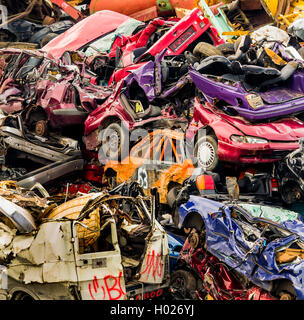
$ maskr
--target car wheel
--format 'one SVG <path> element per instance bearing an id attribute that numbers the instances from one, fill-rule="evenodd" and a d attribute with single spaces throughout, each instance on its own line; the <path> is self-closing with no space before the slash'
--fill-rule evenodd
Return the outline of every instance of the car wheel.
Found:
<path id="1" fill-rule="evenodd" d="M 276 290 L 276 296 L 278 296 L 280 300 L 295 300 L 297 296 L 294 288 L 291 282 L 287 280 L 281 280 L 280 282 L 279 280 Z"/>
<path id="2" fill-rule="evenodd" d="M 120 161 L 123 157 L 127 156 L 128 146 L 127 135 L 127 131 L 122 124 L 112 123 L 104 129 L 101 139 L 101 147 L 104 155 L 106 159 L 111 160 L 115 160 Z"/>
<path id="3" fill-rule="evenodd" d="M 217 55 L 218 56 L 223 56 L 223 53 L 213 45 L 210 44 L 206 42 L 200 42 L 194 47 L 193 52 L 194 56 L 195 56 L 201 59 L 211 56 Z"/>
<path id="4" fill-rule="evenodd" d="M 172 209 L 174 205 L 174 203 L 181 188 L 180 184 L 179 186 L 175 186 L 170 189 L 167 194 L 167 203 Z"/>
<path id="5" fill-rule="evenodd" d="M 48 124 L 47 120 L 39 120 L 35 125 L 35 132 L 38 136 L 42 136 L 43 137 L 47 136 L 48 132 Z"/>
<path id="6" fill-rule="evenodd" d="M 19 292 L 14 296 L 13 300 L 19 300 L 32 301 L 35 299 L 32 296 L 24 292 Z"/>
<path id="7" fill-rule="evenodd" d="M 172 290 L 173 295 L 176 300 L 180 300 L 191 299 L 193 300 L 197 298 L 196 297 L 195 291 L 197 286 L 195 277 L 188 271 L 184 270 L 177 270 L 172 273 L 170 281 L 170 286 Z"/>
<path id="8" fill-rule="evenodd" d="M 198 232 L 202 232 L 204 229 L 204 223 L 203 219 L 200 215 L 199 213 L 189 213 L 191 214 L 187 215 L 184 221 L 183 226 L 183 232 L 184 230 L 185 234 L 189 234 L 190 233 L 192 229 L 194 229 Z"/>
<path id="9" fill-rule="evenodd" d="M 207 136 L 200 138 L 196 143 L 194 149 L 194 153 L 196 164 L 198 167 L 202 167 L 203 168 L 207 171 L 211 171 L 215 169 L 217 167 L 218 163 L 218 156 L 217 152 L 218 148 L 217 142 L 214 136 L 208 135 Z"/>

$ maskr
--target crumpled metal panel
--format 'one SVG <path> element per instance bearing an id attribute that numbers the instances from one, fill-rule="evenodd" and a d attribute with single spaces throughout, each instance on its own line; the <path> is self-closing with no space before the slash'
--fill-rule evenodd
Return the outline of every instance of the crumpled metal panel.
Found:
<path id="1" fill-rule="evenodd" d="M 139 85 L 144 91 L 146 95 L 147 98 L 150 102 L 154 100 L 156 96 L 155 89 L 155 85 L 154 87 L 155 81 L 154 76 L 155 70 L 155 66 L 154 62 L 150 61 L 147 62 L 140 67 L 132 71 L 132 72 L 125 80 L 126 87 L 131 85 L 133 81 L 136 81 Z"/>
<path id="2" fill-rule="evenodd" d="M 29 248 L 31 245 L 34 239 L 34 236 L 18 235 L 13 239 L 12 244 L 12 252 L 15 256 L 16 255 L 22 251 Z"/>
<path id="3" fill-rule="evenodd" d="M 257 234 L 257 227 L 255 233 L 256 241 L 249 241 L 245 239 L 246 229 L 235 219 L 231 215 L 230 207 L 218 205 L 218 210 L 209 210 L 208 203 L 203 198 L 195 196 L 190 196 L 188 203 L 180 207 L 180 212 L 184 215 L 192 211 L 198 212 L 202 217 L 204 221 L 206 229 L 206 242 L 207 250 L 229 266 L 244 275 L 251 281 L 262 288 L 269 289 L 272 280 L 281 279 L 286 279 L 291 281 L 296 291 L 298 299 L 304 299 L 304 260 L 293 263 L 278 265 L 276 261 L 276 252 L 280 249 L 288 247 L 295 242 L 301 242 L 300 245 L 304 247 L 304 225 L 302 221 L 296 220 L 289 220 L 279 224 L 263 218 L 254 218 L 244 211 L 244 215 L 253 222 L 248 223 L 249 227 L 254 223 L 269 224 L 278 229 L 285 230 L 286 235 L 277 237 L 271 241 L 261 232 Z"/>
<path id="4" fill-rule="evenodd" d="M 27 238 L 25 235 L 23 239 L 19 238 L 13 249 L 17 254 L 15 259 L 13 259 L 9 265 L 8 271 L 8 275 L 17 280 L 21 280 L 25 283 L 36 282 L 56 282 L 67 281 L 76 282 L 77 278 L 74 263 L 73 247 L 71 241 L 71 222 L 69 221 L 63 222 L 59 220 L 41 224 L 39 231 L 33 240 L 31 235 Z M 18 244 L 19 250 L 17 250 L 17 245 Z"/>
<path id="5" fill-rule="evenodd" d="M 8 226 L 1 222 L 0 223 L 0 260 L 3 261 L 8 257 L 6 256 L 10 253 L 10 249 L 9 248 L 13 240 L 15 235 L 16 235 L 17 229 L 12 229 L 8 227 Z"/>
<path id="6" fill-rule="evenodd" d="M 0 196 L 0 212 L 3 214 L 13 222 L 17 229 L 21 232 L 27 233 L 31 232 L 36 229 L 36 225 L 34 220 L 32 216 L 29 211 L 4 198 Z"/>
<path id="7" fill-rule="evenodd" d="M 150 239 L 147 235 L 146 242 L 147 242 L 146 247 L 145 254 L 140 271 L 140 275 L 139 282 L 148 283 L 163 283 L 165 275 L 166 261 L 168 257 L 169 253 L 169 249 L 168 244 L 167 237 L 166 233 L 162 232 L 159 228 L 156 228 L 151 231 Z M 159 222 L 155 221 L 156 225 Z"/>
<path id="8" fill-rule="evenodd" d="M 118 26 L 129 19 L 129 17 L 116 12 L 106 11 L 101 11 L 90 16 L 79 22 L 69 29 L 51 41 L 45 46 L 43 48 L 44 51 L 48 52 L 49 56 L 54 56 L 52 57 L 58 58 L 62 56 L 68 47 L 70 51 L 71 50 L 78 50 L 86 44 L 91 42 L 96 39 L 110 32 L 115 30 Z"/>

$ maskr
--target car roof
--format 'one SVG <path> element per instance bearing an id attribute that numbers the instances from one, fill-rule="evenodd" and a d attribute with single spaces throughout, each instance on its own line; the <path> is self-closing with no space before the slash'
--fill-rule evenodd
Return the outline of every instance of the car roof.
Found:
<path id="1" fill-rule="evenodd" d="M 65 51 L 76 51 L 85 45 L 102 36 L 112 31 L 116 30 L 119 25 L 131 18 L 130 17 L 113 11 L 107 10 L 103 10 L 95 13 L 89 16 L 81 21 L 77 23 L 66 31 L 55 38 L 45 45 L 42 49 L 54 57 L 57 58 L 61 57 Z"/>

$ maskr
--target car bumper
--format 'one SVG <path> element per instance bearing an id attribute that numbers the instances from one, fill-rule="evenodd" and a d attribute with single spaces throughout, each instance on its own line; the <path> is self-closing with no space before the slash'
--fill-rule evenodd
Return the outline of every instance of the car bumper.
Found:
<path id="1" fill-rule="evenodd" d="M 299 143 L 289 142 L 271 142 L 264 144 L 257 144 L 241 143 L 233 142 L 229 143 L 220 141 L 218 143 L 218 152 L 219 160 L 233 162 L 238 162 L 246 164 L 265 163 L 273 162 L 278 161 L 283 158 L 289 153 L 299 147 Z"/>

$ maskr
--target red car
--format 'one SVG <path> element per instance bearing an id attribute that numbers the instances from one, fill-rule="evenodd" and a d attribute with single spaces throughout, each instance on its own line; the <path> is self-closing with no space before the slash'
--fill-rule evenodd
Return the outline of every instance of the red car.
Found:
<path id="1" fill-rule="evenodd" d="M 198 98 L 195 97 L 193 117 L 190 123 L 186 134 L 187 138 L 194 142 L 194 153 L 200 166 L 205 166 L 207 170 L 213 170 L 217 165 L 219 160 L 236 163 L 247 164 L 267 163 L 277 161 L 281 159 L 290 152 L 299 147 L 298 139 L 304 136 L 304 123 L 294 117 L 282 118 L 276 121 L 270 122 L 257 123 L 253 124 L 241 117 L 228 115 L 210 103 L 201 104 Z M 201 127 L 205 129 L 206 137 L 199 138 L 198 131 Z"/>
<path id="2" fill-rule="evenodd" d="M 114 79 L 116 82 L 124 78 L 128 73 L 128 69 L 136 68 L 142 62 L 150 56 L 154 56 L 167 48 L 166 55 L 179 55 L 187 51 L 192 51 L 196 44 L 200 42 L 207 42 L 217 46 L 225 41 L 220 38 L 217 31 L 199 9 L 195 8 L 187 15 L 181 19 L 173 18 L 166 20 L 162 18 L 155 18 L 147 24 L 112 11 L 104 10 L 96 13 L 77 23 L 68 30 L 48 43 L 43 49 L 56 58 L 60 57 L 65 51 L 84 51 L 87 56 L 97 55 L 103 53 L 102 59 L 104 59 L 104 53 L 108 52 L 106 64 L 114 69 L 118 69 L 112 77 L 108 79 L 110 84 Z"/>
<path id="3" fill-rule="evenodd" d="M 125 15 L 119 14 L 119 13 L 106 10 L 95 13 L 92 15 L 77 23 L 66 31 L 55 38 L 45 45 L 42 49 L 47 52 L 55 58 L 59 58 L 67 51 L 77 51 L 83 49 L 87 45 L 100 38 L 106 36 L 109 32 L 113 36 L 117 28 L 122 24 L 129 20 L 135 20 Z M 138 25 L 142 24 L 139 20 Z"/>
<path id="4" fill-rule="evenodd" d="M 177 128 L 181 127 L 185 129 L 188 123 L 186 118 L 178 117 L 175 112 L 173 106 L 169 105 L 162 108 L 150 104 L 148 108 L 144 109 L 140 100 L 132 100 L 127 97 L 128 93 L 124 86 L 124 81 L 121 81 L 116 87 L 112 95 L 101 105 L 92 112 L 90 113 L 85 122 L 85 142 L 87 150 L 95 150 L 101 143 L 100 132 L 105 129 L 104 134 L 106 135 L 112 131 L 115 136 L 113 141 L 117 140 L 118 144 L 111 147 L 115 159 L 117 159 L 116 150 L 119 155 L 125 154 L 122 149 L 126 148 L 127 146 L 128 133 L 137 128 L 151 129 L 154 128 Z M 141 112 L 136 111 L 140 105 Z"/>

